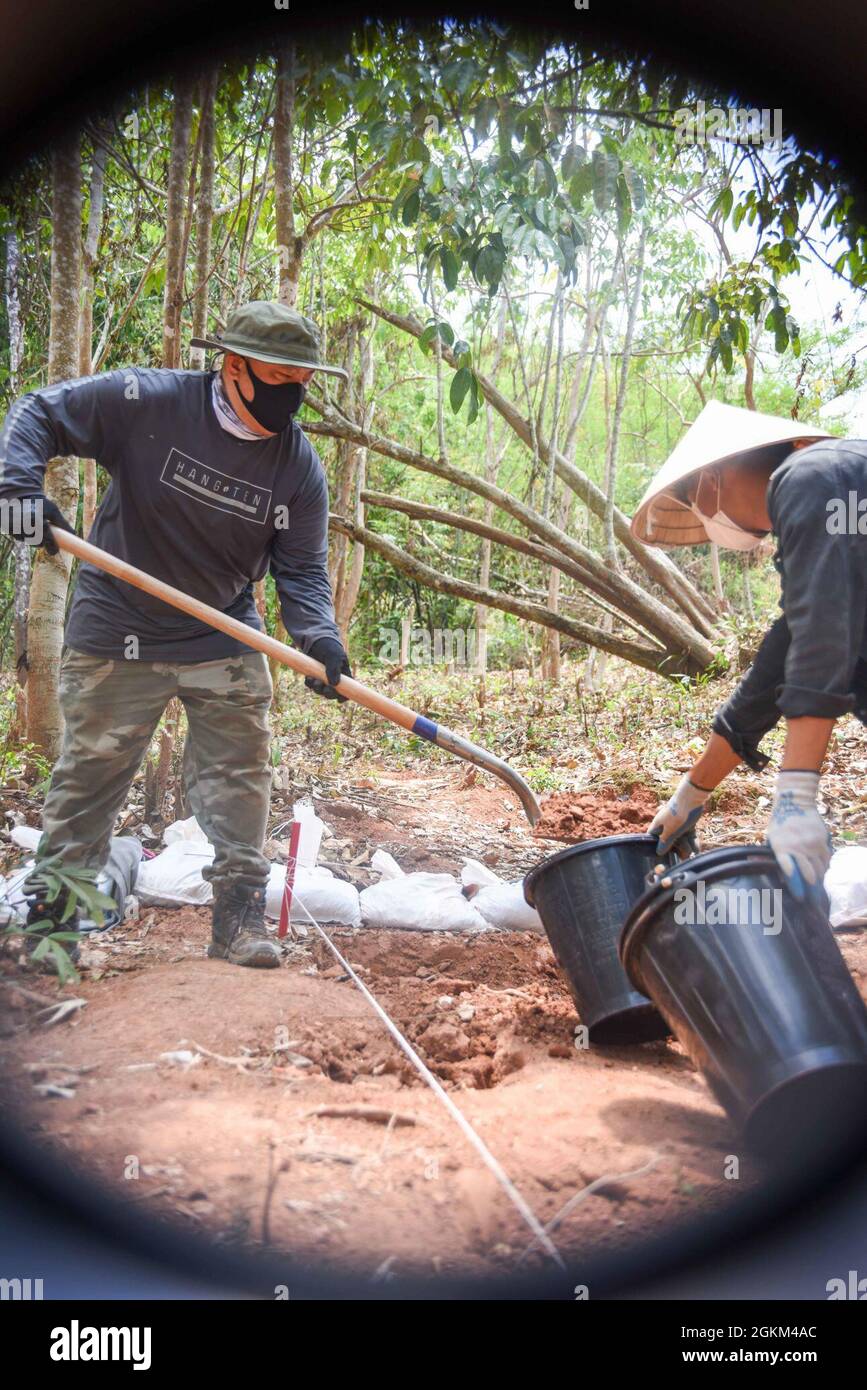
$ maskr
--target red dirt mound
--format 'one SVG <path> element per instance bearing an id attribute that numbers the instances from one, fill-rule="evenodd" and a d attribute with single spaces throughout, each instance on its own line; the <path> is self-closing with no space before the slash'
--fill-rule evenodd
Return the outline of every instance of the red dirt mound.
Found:
<path id="1" fill-rule="evenodd" d="M 614 835 L 644 833 L 659 808 L 661 799 L 658 793 L 643 787 L 634 787 L 625 792 L 613 787 L 606 787 L 596 791 L 554 793 L 542 802 L 542 819 L 534 829 L 537 836 L 574 843 Z"/>

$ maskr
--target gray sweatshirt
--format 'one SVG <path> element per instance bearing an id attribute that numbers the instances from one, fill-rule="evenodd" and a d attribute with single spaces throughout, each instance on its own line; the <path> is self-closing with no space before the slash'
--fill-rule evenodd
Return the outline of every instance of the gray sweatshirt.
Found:
<path id="1" fill-rule="evenodd" d="M 252 586 L 270 570 L 275 580 L 284 624 L 296 644 L 306 652 L 318 637 L 338 638 L 327 566 L 328 490 L 320 458 L 296 421 L 279 435 L 254 441 L 238 439 L 219 425 L 212 402 L 212 373 L 158 369 L 126 369 L 58 384 L 23 396 L 10 410 L 0 436 L 0 499 L 42 492 L 46 462 L 56 456 L 94 457 L 112 478 L 88 537 L 92 543 L 256 629 L 261 629 Z M 81 565 L 67 620 L 64 642 L 78 651 L 118 659 L 135 651 L 140 659 L 188 663 L 224 658 L 248 650 L 234 639 L 86 563 Z"/>
<path id="2" fill-rule="evenodd" d="M 781 577 L 781 615 L 769 629 L 746 676 L 715 716 L 713 727 L 752 768 L 761 769 L 769 759 L 757 749 L 761 739 L 780 719 L 810 716 L 833 719 L 851 711 L 867 725 L 867 441 L 835 440 L 821 442 L 789 455 L 771 476 L 766 501 L 779 547 L 774 561 Z"/>

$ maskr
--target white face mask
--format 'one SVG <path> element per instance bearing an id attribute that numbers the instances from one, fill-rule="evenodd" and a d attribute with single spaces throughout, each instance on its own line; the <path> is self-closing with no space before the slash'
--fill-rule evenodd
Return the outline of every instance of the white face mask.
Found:
<path id="1" fill-rule="evenodd" d="M 764 537 L 745 530 L 739 526 L 719 510 L 711 517 L 706 516 L 693 504 L 692 509 L 701 520 L 709 540 L 724 548 L 746 552 L 756 549 L 761 543 Z"/>
<path id="2" fill-rule="evenodd" d="M 710 517 L 701 511 L 696 503 L 690 503 L 691 509 L 702 522 L 709 540 L 724 548 L 745 552 L 752 551 L 760 545 L 764 537 L 747 530 L 735 523 L 719 507 Z"/>

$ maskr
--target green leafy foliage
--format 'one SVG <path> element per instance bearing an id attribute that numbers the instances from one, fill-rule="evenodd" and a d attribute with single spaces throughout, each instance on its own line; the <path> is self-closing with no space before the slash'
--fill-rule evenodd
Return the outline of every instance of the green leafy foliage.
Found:
<path id="1" fill-rule="evenodd" d="M 703 344 L 709 347 L 708 367 L 719 362 L 728 374 L 734 371 L 736 358 L 742 358 L 749 350 L 757 327 L 762 326 L 773 334 L 775 350 L 781 355 L 789 349 L 797 357 L 801 349 L 799 327 L 789 311 L 788 304 L 775 283 L 762 273 L 755 264 L 739 262 L 728 267 L 724 275 L 682 295 L 678 308 L 686 339 L 691 344 Z"/>

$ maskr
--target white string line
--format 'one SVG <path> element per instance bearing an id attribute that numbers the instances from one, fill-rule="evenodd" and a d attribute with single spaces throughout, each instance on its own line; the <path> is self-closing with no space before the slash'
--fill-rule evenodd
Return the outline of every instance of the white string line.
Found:
<path id="1" fill-rule="evenodd" d="M 663 1155 L 655 1153 L 648 1162 L 636 1169 L 618 1174 L 603 1175 L 596 1179 L 573 1195 L 545 1226 L 546 1233 L 552 1233 L 579 1203 L 600 1188 L 631 1178 L 642 1176 L 653 1168 Z M 527 1246 L 518 1259 L 518 1264 L 522 1263 L 535 1245 L 534 1241 Z"/>
<path id="2" fill-rule="evenodd" d="M 528 1204 L 496 1158 L 436 1078 L 409 1043 L 321 926 L 297 897 L 293 896 L 291 907 L 297 903 L 377 1014 L 401 1049 L 414 1065 L 419 1073 L 448 1111 L 491 1172 L 533 1233 L 534 1239 L 529 1249 L 538 1242 L 565 1273 L 566 1266 L 558 1250 Z"/>

